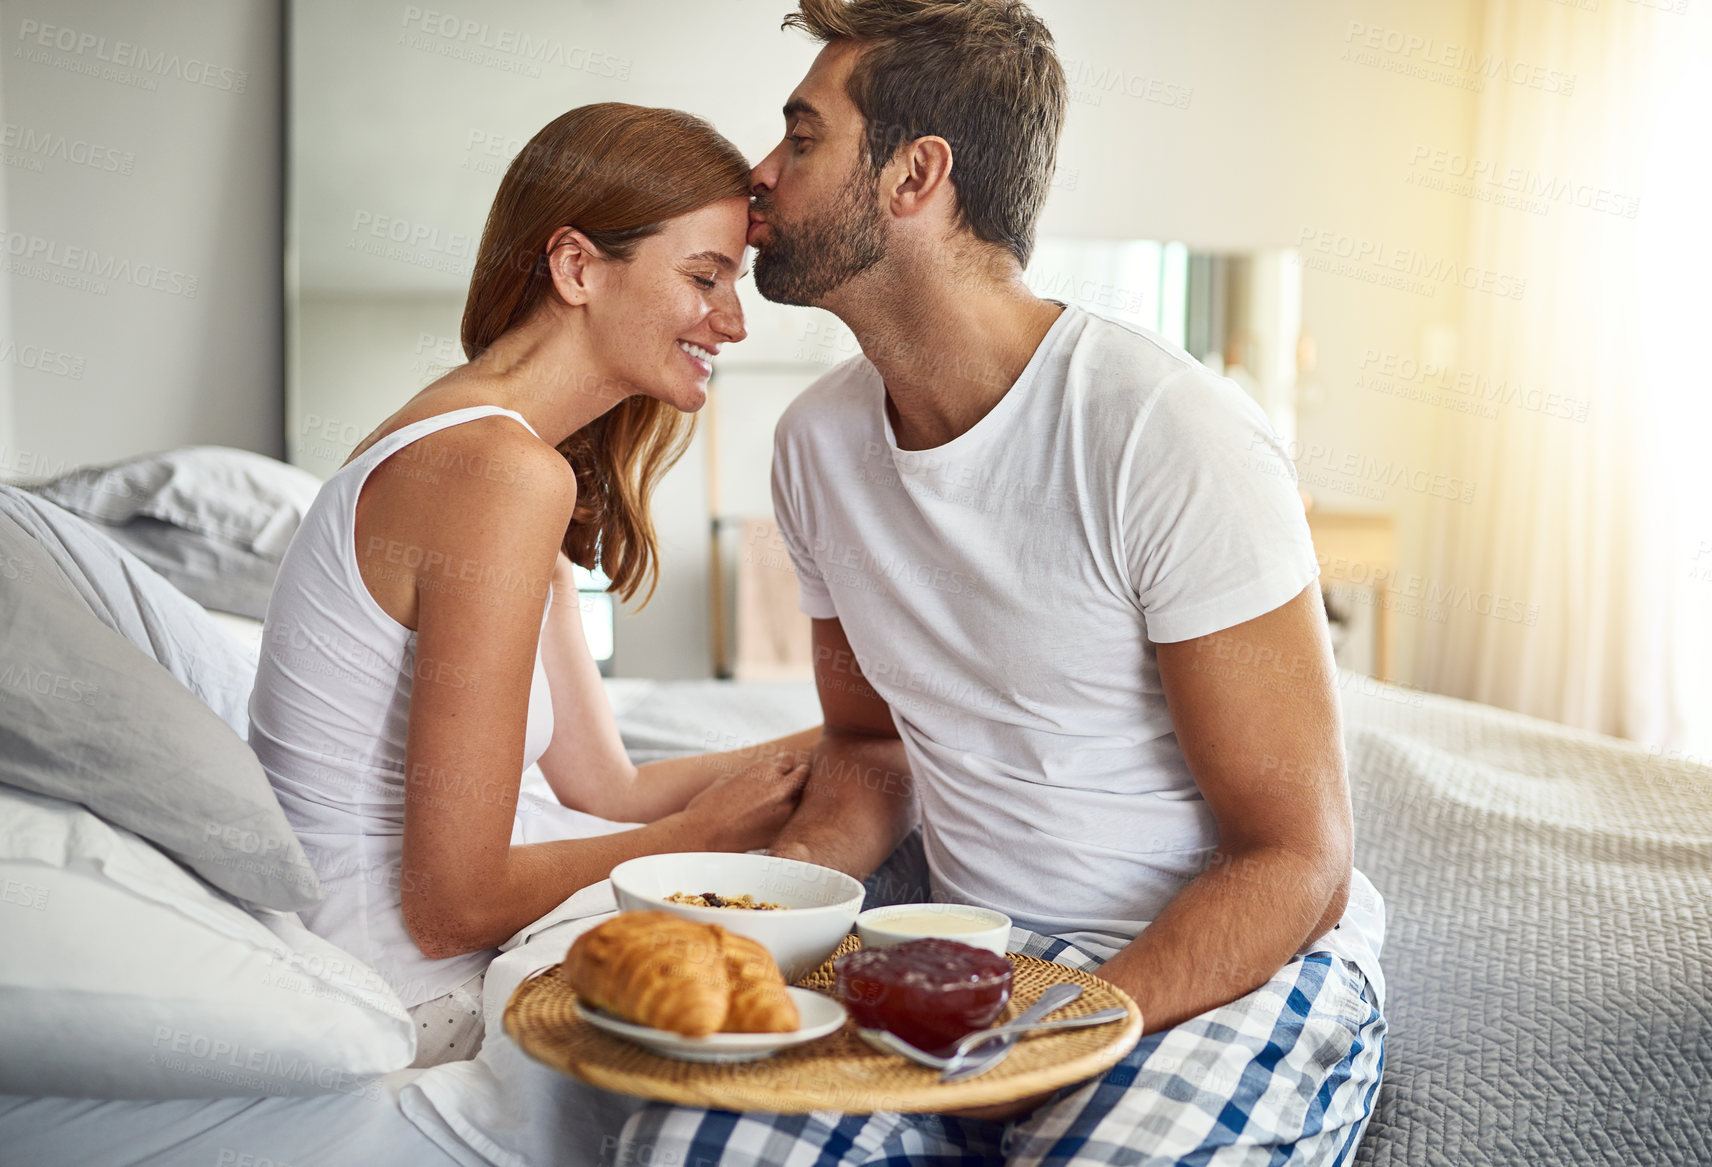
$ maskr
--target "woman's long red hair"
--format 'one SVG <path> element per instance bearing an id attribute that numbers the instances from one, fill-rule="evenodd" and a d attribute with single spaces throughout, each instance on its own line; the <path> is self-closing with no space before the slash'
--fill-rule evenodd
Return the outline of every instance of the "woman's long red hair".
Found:
<path id="1" fill-rule="evenodd" d="M 667 220 L 725 198 L 749 194 L 749 167 L 741 152 L 704 120 L 682 111 L 602 102 L 573 109 L 543 127 L 513 160 L 500 184 L 481 239 L 461 325 L 461 343 L 472 361 L 509 329 L 527 320 L 553 289 L 546 253 L 548 240 L 560 227 L 574 226 L 608 257 L 628 262 L 641 239 L 660 231 Z M 659 480 L 686 451 L 694 433 L 694 417 L 650 397 L 633 394 L 557 446 L 577 475 L 578 501 L 562 547 L 574 564 L 605 570 L 614 592 L 627 601 L 646 583 L 645 605 L 658 578 L 658 543 L 648 504 Z M 573 372 L 561 377 L 542 375 L 548 392 L 572 391 L 582 385 Z"/>

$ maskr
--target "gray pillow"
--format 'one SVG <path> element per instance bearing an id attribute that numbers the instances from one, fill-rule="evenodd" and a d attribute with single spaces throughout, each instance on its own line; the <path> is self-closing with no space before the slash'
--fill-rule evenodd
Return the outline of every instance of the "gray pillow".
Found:
<path id="1" fill-rule="evenodd" d="M 99 619 L 161 665 L 220 716 L 242 740 L 248 737 L 248 703 L 257 669 L 257 652 L 238 643 L 208 612 L 109 537 L 113 529 L 100 526 L 27 491 L 0 485 L 0 513 L 16 522 L 71 581 L 80 598 Z"/>
<path id="2" fill-rule="evenodd" d="M 0 514 L 0 757 L 0 783 L 73 802 L 149 840 L 218 888 L 253 906 L 293 912 L 320 902 L 321 888 L 254 754 L 226 723 L 155 661 L 97 618 L 67 576 L 17 522 Z"/>
<path id="3" fill-rule="evenodd" d="M 203 607 L 263 621 L 280 562 L 278 557 L 258 554 L 248 547 L 231 543 L 216 536 L 200 534 L 157 519 L 141 515 L 123 525 L 102 528 L 113 541 L 130 552 Z"/>
<path id="4" fill-rule="evenodd" d="M 262 619 L 282 555 L 321 487 L 321 480 L 304 470 L 251 451 L 219 446 L 194 446 L 147 454 L 105 466 L 81 468 L 31 488 L 42 497 L 108 527 L 115 539 L 196 601 L 213 609 Z"/>

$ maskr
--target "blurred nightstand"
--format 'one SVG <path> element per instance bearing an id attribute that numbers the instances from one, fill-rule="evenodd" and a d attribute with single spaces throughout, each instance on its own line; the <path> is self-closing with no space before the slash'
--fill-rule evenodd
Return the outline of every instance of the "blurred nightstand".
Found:
<path id="1" fill-rule="evenodd" d="M 1374 657 L 1376 678 L 1387 683 L 1391 680 L 1392 654 L 1390 618 L 1386 584 L 1395 573 L 1397 539 L 1395 521 L 1390 514 L 1309 509 L 1306 516 L 1320 565 L 1322 591 L 1329 583 L 1358 586 L 1365 584 L 1374 590 Z"/>

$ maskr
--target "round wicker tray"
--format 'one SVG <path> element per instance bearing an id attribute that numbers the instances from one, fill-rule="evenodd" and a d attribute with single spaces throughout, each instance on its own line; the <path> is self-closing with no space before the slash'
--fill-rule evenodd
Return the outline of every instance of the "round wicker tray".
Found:
<path id="1" fill-rule="evenodd" d="M 520 984 L 506 1005 L 503 1028 L 528 1054 L 549 1066 L 602 1088 L 659 1101 L 719 1109 L 798 1113 L 825 1109 L 858 1114 L 875 1111 L 934 1112 L 1007 1103 L 1086 1079 L 1115 1065 L 1139 1040 L 1143 1018 L 1133 1001 L 1118 988 L 1091 974 L 1035 958 L 1013 954 L 1013 992 L 1004 1020 L 1030 1005 L 1050 985 L 1068 981 L 1084 986 L 1083 997 L 1053 1016 L 1073 1016 L 1120 1004 L 1130 1015 L 1120 1023 L 1024 1037 L 1000 1066 L 977 1078 L 948 1085 L 938 1083 L 938 1072 L 871 1048 L 857 1034 L 852 1022 L 825 1038 L 785 1050 L 760 1061 L 717 1064 L 687 1062 L 662 1057 L 591 1027 L 574 1009 L 575 994 L 559 977 L 559 966 L 553 965 Z M 824 965 L 798 983 L 804 987 L 829 993 L 833 985 L 832 959 L 859 947 L 852 934 Z"/>

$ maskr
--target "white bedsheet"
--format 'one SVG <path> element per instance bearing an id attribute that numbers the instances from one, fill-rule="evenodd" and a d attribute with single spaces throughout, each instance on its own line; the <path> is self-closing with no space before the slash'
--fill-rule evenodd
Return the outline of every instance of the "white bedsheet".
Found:
<path id="1" fill-rule="evenodd" d="M 403 1088 L 399 1101 L 405 1115 L 445 1151 L 470 1166 L 529 1167 L 543 1164 L 610 1167 L 616 1132 L 641 1101 L 587 1086 L 529 1058 L 503 1031 L 503 1010 L 516 986 L 533 972 L 561 961 L 575 937 L 617 912 L 609 880 L 582 890 L 507 942 L 508 949 L 490 965 L 483 988 L 485 1034 L 483 1047 L 475 1059 L 431 1067 Z"/>
<path id="2" fill-rule="evenodd" d="M 397 1101 L 398 1088 L 423 1071 L 403 1070 L 378 1080 L 362 1093 L 288 1098 L 243 1098 L 148 1101 L 0 1096 L 0 1163 L 41 1167 L 308 1167 L 349 1164 L 364 1167 L 445 1167 L 482 1161 L 451 1156 L 400 1112 Z"/>

